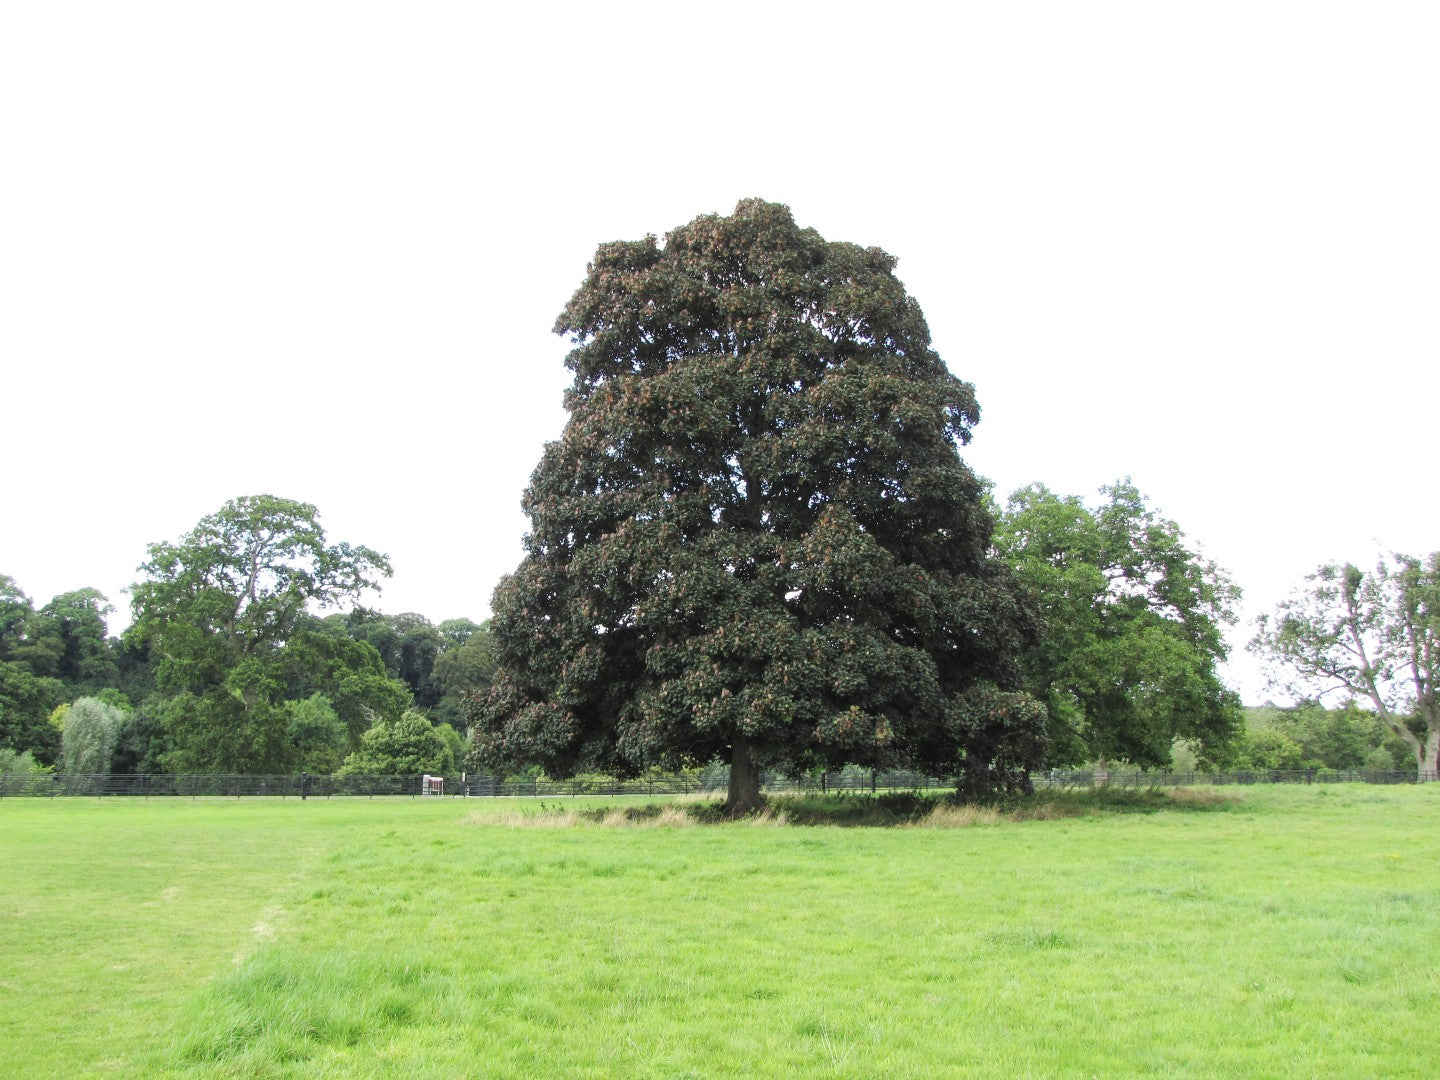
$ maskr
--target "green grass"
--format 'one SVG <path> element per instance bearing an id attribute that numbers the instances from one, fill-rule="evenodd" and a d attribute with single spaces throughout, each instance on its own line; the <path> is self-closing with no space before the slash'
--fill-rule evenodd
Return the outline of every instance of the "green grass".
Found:
<path id="1" fill-rule="evenodd" d="M 1245 790 L 1238 801 L 1179 803 L 1158 796 L 1064 797 L 1047 810 L 951 819 L 964 827 L 707 824 L 570 820 L 522 800 L 3 800 L 0 818 L 0 1075 L 259 1077 L 759 1077 L 1432 1076 L 1440 980 L 1432 955 L 1440 926 L 1440 788 L 1348 786 Z M 787 808 L 797 821 L 824 819 L 814 803 Z M 863 819 L 864 802 L 840 804 L 840 819 Z"/>

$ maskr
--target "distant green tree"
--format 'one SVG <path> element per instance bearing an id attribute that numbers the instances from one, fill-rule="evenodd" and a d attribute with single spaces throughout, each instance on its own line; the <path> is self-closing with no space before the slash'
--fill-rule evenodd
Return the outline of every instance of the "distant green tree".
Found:
<path id="1" fill-rule="evenodd" d="M 1421 781 L 1435 781 L 1440 760 L 1440 551 L 1423 559 L 1398 553 L 1382 560 L 1369 574 L 1352 564 L 1325 564 L 1305 579 L 1306 583 L 1270 615 L 1261 618 L 1251 648 L 1268 662 L 1273 684 L 1299 696 L 1339 692 L 1366 700 L 1389 730 L 1408 747 Z"/>
<path id="2" fill-rule="evenodd" d="M 441 691 L 432 680 L 432 672 L 437 658 L 449 644 L 448 639 L 424 617 L 415 613 L 392 615 L 359 609 L 335 621 L 343 623 L 350 637 L 373 647 L 381 658 L 388 676 L 406 683 L 416 704 L 423 707 L 432 705 L 440 699 Z"/>
<path id="3" fill-rule="evenodd" d="M 118 733 L 111 771 L 118 774 L 130 774 L 155 772 L 163 770 L 162 759 L 166 751 L 163 726 L 154 705 L 124 711 L 125 717 Z M 163 708 L 163 700 L 156 703 Z"/>
<path id="4" fill-rule="evenodd" d="M 115 610 L 104 594 L 91 587 L 57 595 L 37 613 L 52 626 L 60 645 L 56 674 L 72 688 L 96 691 L 117 684 L 119 673 L 109 640 L 105 617 Z"/>
<path id="5" fill-rule="evenodd" d="M 440 735 L 447 749 L 448 758 L 443 771 L 447 775 L 465 770 L 468 753 L 467 743 L 455 727 L 447 723 L 435 723 L 434 728 Z"/>
<path id="6" fill-rule="evenodd" d="M 31 753 L 43 764 L 53 764 L 60 749 L 60 731 L 49 722 L 49 716 L 64 696 L 64 687 L 57 679 L 34 676 L 23 663 L 0 661 L 0 748 L 6 748 L 18 753 Z"/>
<path id="7" fill-rule="evenodd" d="M 448 649 L 438 656 L 432 676 L 446 696 L 457 697 L 467 692 L 484 689 L 494 682 L 497 663 L 494 639 L 487 622 L 466 635 L 463 643 Z"/>
<path id="8" fill-rule="evenodd" d="M 85 697 L 74 702 L 66 715 L 59 762 L 60 772 L 67 774 L 107 774 L 111 771 L 112 761 L 125 718 L 121 710 L 92 697 Z"/>
<path id="9" fill-rule="evenodd" d="M 327 543 L 315 506 L 267 495 L 237 498 L 204 519 L 178 543 L 151 544 L 144 579 L 131 588 L 134 619 L 126 640 L 150 651 L 157 690 L 168 698 L 155 709 L 165 741 L 164 763 L 175 771 L 276 772 L 294 763 L 284 699 L 293 671 L 286 671 L 286 654 L 315 620 L 312 611 L 357 598 L 391 573 L 388 559 L 367 547 Z M 338 702 L 341 698 L 326 686 L 310 686 L 301 697 L 320 690 Z"/>
<path id="10" fill-rule="evenodd" d="M 176 773 L 275 774 L 290 772 L 295 767 L 295 756 L 288 737 L 288 715 L 282 704 L 267 696 L 255 696 L 247 707 L 243 696 L 224 687 L 198 695 L 185 690 L 168 698 L 157 698 L 148 706 L 157 719 L 164 748 L 157 757 L 164 771 Z"/>
<path id="11" fill-rule="evenodd" d="M 464 617 L 445 620 L 438 624 L 437 629 L 448 643 L 448 648 L 454 648 L 464 646 L 473 634 L 483 629 L 483 624 Z"/>
<path id="12" fill-rule="evenodd" d="M 376 718 L 395 720 L 412 702 L 412 693 L 406 684 L 388 675 L 379 654 L 369 643 L 333 633 L 330 628 L 312 620 L 295 632 L 277 659 L 277 669 L 284 688 L 282 696 L 295 701 L 318 693 L 324 695 L 346 726 L 352 746 Z"/>
<path id="13" fill-rule="evenodd" d="M 434 683 L 443 693 L 432 712 L 432 717 L 464 731 L 468 728 L 469 720 L 465 703 L 468 696 L 481 694 L 493 684 L 497 665 L 494 640 L 488 619 L 484 624 L 470 624 L 460 644 L 451 646 L 437 657 L 432 677 Z"/>
<path id="14" fill-rule="evenodd" d="M 1389 733 L 1377 715 L 1351 700 L 1339 708 L 1327 708 L 1315 701 L 1303 701 L 1287 709 L 1271 705 L 1247 708 L 1245 712 L 1246 733 L 1237 742 L 1232 766 L 1236 768 L 1294 768 L 1344 770 L 1367 768 L 1375 750 L 1389 742 Z M 1287 753 L 1287 765 L 1274 764 L 1265 747 L 1295 747 L 1293 755 Z"/>
<path id="15" fill-rule="evenodd" d="M 350 748 L 350 733 L 329 700 L 322 694 L 316 693 L 305 699 L 286 703 L 289 714 L 288 735 L 296 750 L 299 768 L 311 773 L 331 774 L 338 770 Z"/>
<path id="16" fill-rule="evenodd" d="M 1222 628 L 1234 622 L 1233 606 L 1240 592 L 1225 573 L 1193 550 L 1176 524 L 1156 514 L 1128 479 L 1101 489 L 1104 500 L 1092 510 L 1078 498 L 1060 496 L 1037 483 L 1012 494 L 996 531 L 995 544 L 1037 605 L 1042 631 L 1022 657 L 1026 688 L 1046 704 L 1051 718 L 1052 760 L 1057 764 L 1119 760 L 1145 767 L 1167 766 L 1175 739 L 1186 739 L 1204 755 L 1219 756 L 1240 727 L 1240 701 L 1221 681 L 1217 666 L 1228 655 Z"/>
<path id="17" fill-rule="evenodd" d="M 62 696 L 80 696 L 118 685 L 120 672 L 114 661 L 115 643 L 107 637 L 105 617 L 113 609 L 101 592 L 88 588 L 58 595 L 38 611 L 9 576 L 0 575 L 0 663 L 13 663 L 33 676 L 60 680 L 64 688 Z"/>
<path id="18" fill-rule="evenodd" d="M 314 506 L 269 495 L 237 498 L 203 520 L 177 544 L 163 542 L 149 545 L 150 558 L 140 569 L 147 577 L 131 588 L 134 619 L 128 638 L 148 644 L 156 660 L 157 680 L 163 690 L 200 692 L 225 682 L 231 669 L 243 661 L 261 659 L 283 644 L 313 608 L 323 608 L 360 595 L 392 572 L 386 557 L 364 546 L 327 543 Z"/>
<path id="19" fill-rule="evenodd" d="M 1243 770 L 1298 770 L 1304 766 L 1304 747 L 1283 730 L 1273 727 L 1262 727 L 1247 732 L 1240 741 L 1234 755 L 1233 767 Z"/>
<path id="20" fill-rule="evenodd" d="M 450 752 L 441 733 L 422 713 L 410 710 L 394 721 L 380 721 L 362 735 L 359 749 L 345 760 L 341 772 L 348 775 L 376 775 L 443 774 L 451 760 Z"/>
<path id="21" fill-rule="evenodd" d="M 27 623 L 34 613 L 32 602 L 9 575 L 0 574 L 0 662 L 14 660 L 14 650 L 21 641 Z"/>

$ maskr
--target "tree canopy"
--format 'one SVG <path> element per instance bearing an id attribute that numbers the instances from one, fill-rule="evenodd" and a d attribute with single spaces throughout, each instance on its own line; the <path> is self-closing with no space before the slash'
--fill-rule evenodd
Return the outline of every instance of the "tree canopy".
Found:
<path id="1" fill-rule="evenodd" d="M 957 454 L 980 417 L 972 386 L 953 376 L 933 349 L 921 310 L 894 275 L 893 257 L 798 228 L 787 207 L 747 199 L 729 216 L 704 216 L 657 239 L 603 244 L 554 328 L 573 340 L 566 430 L 545 451 L 523 500 L 531 525 L 523 563 L 498 586 L 494 600 L 495 686 L 471 707 L 477 757 L 502 772 L 538 762 L 554 777 L 597 768 L 628 776 L 643 768 L 730 760 L 732 811 L 756 805 L 758 769 L 905 765 L 957 773 L 974 793 L 1023 783 L 1042 752 L 1041 708 L 1021 693 L 1016 659 L 1032 628 L 1009 571 L 989 552 L 993 522 L 980 481 Z"/>
<path id="2" fill-rule="evenodd" d="M 1167 766 L 1175 738 L 1191 739 L 1213 754 L 1220 753 L 1240 722 L 1239 697 L 1224 686 L 1216 667 L 1227 655 L 1222 628 L 1234 622 L 1233 605 L 1240 593 L 1224 572 L 1190 548 L 1177 524 L 1156 514 L 1129 480 L 1102 489 L 1104 501 L 1092 510 L 1076 497 L 1062 497 L 1037 484 L 1011 495 L 997 531 L 997 544 L 1041 612 L 1042 632 L 1024 654 L 1025 686 L 1048 705 L 1056 764 L 1122 759 L 1139 766 Z"/>
<path id="3" fill-rule="evenodd" d="M 150 646 L 161 685 L 194 690 L 214 685 L 238 664 L 283 644 L 311 609 L 333 606 L 345 598 L 356 599 L 392 573 L 386 557 L 366 547 L 327 543 L 315 506 L 266 494 L 232 499 L 219 511 L 204 518 L 178 543 L 163 542 L 149 545 L 149 560 L 139 568 L 146 578 L 131 588 L 134 621 L 127 637 Z"/>
<path id="4" fill-rule="evenodd" d="M 377 653 L 368 645 L 325 634 L 313 611 L 357 599 L 391 573 L 387 558 L 367 547 L 327 543 L 315 506 L 267 494 L 233 499 L 177 542 L 150 544 L 148 561 L 139 569 L 147 576 L 131 589 L 134 621 L 126 636 L 132 645 L 149 649 L 157 687 L 165 696 L 156 709 L 167 744 L 163 764 L 178 771 L 277 772 L 293 766 L 298 750 L 289 738 L 290 714 L 284 702 L 323 693 L 357 737 L 369 721 L 366 709 L 397 717 L 410 700 L 408 689 L 387 679 Z"/>

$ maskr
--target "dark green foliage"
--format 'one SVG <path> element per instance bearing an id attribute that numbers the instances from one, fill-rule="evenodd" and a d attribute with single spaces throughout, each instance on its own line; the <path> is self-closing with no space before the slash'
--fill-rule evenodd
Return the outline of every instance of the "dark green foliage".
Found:
<path id="1" fill-rule="evenodd" d="M 1040 761 L 1039 713 L 1020 699 L 1016 658 L 1030 629 L 1007 568 L 989 555 L 992 521 L 980 481 L 956 454 L 980 415 L 971 386 L 952 376 L 932 349 L 922 312 L 893 274 L 894 259 L 878 249 L 831 242 L 796 226 L 787 208 L 750 199 L 730 217 L 703 216 L 665 237 L 601 245 L 585 281 L 555 325 L 574 340 L 566 431 L 547 448 L 525 496 L 527 556 L 494 594 L 497 682 L 471 709 L 478 761 L 503 773 L 537 762 L 553 777 L 594 769 L 631 777 L 648 766 L 684 767 L 721 757 L 732 762 L 732 803 L 754 804 L 756 766 L 792 771 L 854 763 L 963 772 L 973 790 L 1023 785 L 1025 770 Z"/>
<path id="2" fill-rule="evenodd" d="M 47 765 L 55 762 L 60 746 L 60 732 L 48 722 L 49 713 L 63 700 L 64 688 L 58 680 L 33 676 L 22 663 L 0 662 L 0 746 L 18 753 L 32 753 L 36 760 Z"/>
<path id="3" fill-rule="evenodd" d="M 42 763 L 54 763 L 60 748 L 59 731 L 45 721 L 56 705 L 86 694 L 93 695 L 115 687 L 120 678 L 113 641 L 107 640 L 104 616 L 112 610 L 103 594 L 89 588 L 61 594 L 37 611 L 12 578 L 0 574 L 0 747 L 33 752 Z"/>
<path id="4" fill-rule="evenodd" d="M 412 701 L 408 685 L 388 676 L 380 656 L 370 644 L 334 634 L 315 620 L 307 620 L 288 642 L 276 660 L 286 699 L 298 701 L 319 693 L 328 700 L 354 741 L 378 718 L 395 720 Z"/>
<path id="5" fill-rule="evenodd" d="M 22 639 L 26 624 L 33 614 L 33 604 L 11 576 L 0 574 L 0 663 L 15 660 L 14 651 Z"/>
<path id="6" fill-rule="evenodd" d="M 350 735 L 343 720 L 339 717 L 328 698 L 317 692 L 306 699 L 287 702 L 286 708 L 289 714 L 288 735 L 290 743 L 295 747 L 298 768 L 305 772 L 331 774 L 338 770 L 350 746 Z"/>
<path id="7" fill-rule="evenodd" d="M 167 748 L 159 757 L 163 771 L 177 773 L 249 773 L 272 774 L 290 771 L 295 764 L 295 754 L 288 738 L 288 716 L 285 708 L 267 695 L 255 697 L 249 704 L 224 686 L 199 695 L 185 691 L 152 704 Z"/>
<path id="8" fill-rule="evenodd" d="M 442 692 L 431 677 L 438 658 L 452 641 L 422 616 L 414 613 L 391 615 L 357 609 L 343 617 L 331 616 L 332 620 L 343 623 L 349 636 L 372 646 L 380 657 L 388 676 L 406 683 L 417 706 L 428 707 L 438 702 Z"/>
<path id="9" fill-rule="evenodd" d="M 488 622 L 466 635 L 464 642 L 446 650 L 437 659 L 434 670 L 434 678 L 446 695 L 459 695 L 466 692 L 486 688 L 493 682 L 497 662 L 494 642 Z"/>
<path id="10" fill-rule="evenodd" d="M 160 543 L 149 545 L 150 560 L 140 568 L 147 577 L 131 588 L 134 622 L 126 638 L 149 646 L 155 659 L 157 683 L 163 691 L 201 691 L 224 683 L 231 669 L 246 659 L 262 658 L 283 644 L 307 616 L 308 608 L 331 606 L 373 588 L 391 572 L 387 558 L 368 548 L 326 544 L 315 506 L 261 494 L 232 500 L 216 513 L 205 518 L 177 544 Z"/>
<path id="11" fill-rule="evenodd" d="M 1041 612 L 1042 634 L 1024 656 L 1025 686 L 1049 708 L 1053 746 L 1051 764 L 1120 760 L 1146 767 L 1167 765 L 1175 738 L 1190 740 L 1211 756 L 1221 755 L 1239 726 L 1240 698 L 1222 684 L 1216 667 L 1228 655 L 1221 630 L 1235 619 L 1231 609 L 1240 592 L 1219 567 L 1195 554 L 1176 524 L 1155 514 L 1132 483 L 1126 480 L 1101 490 L 1106 500 L 1092 511 L 1076 497 L 1062 497 L 1037 484 L 1012 494 L 997 531 L 996 542 Z"/>
<path id="12" fill-rule="evenodd" d="M 74 690 L 88 689 L 94 691 L 117 684 L 119 673 L 107 635 L 105 616 L 114 610 L 104 595 L 95 589 L 86 588 L 57 596 L 39 610 L 38 620 L 44 624 L 47 635 L 58 644 L 53 674 Z"/>
<path id="13" fill-rule="evenodd" d="M 152 708 L 140 707 L 127 712 L 118 732 L 111 771 L 118 774 L 130 774 L 162 771 L 160 757 L 164 752 L 163 728 L 158 717 Z"/>

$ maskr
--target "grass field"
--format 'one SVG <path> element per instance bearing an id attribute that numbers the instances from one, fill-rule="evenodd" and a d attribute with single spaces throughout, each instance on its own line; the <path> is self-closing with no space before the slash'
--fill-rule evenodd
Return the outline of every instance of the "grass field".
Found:
<path id="1" fill-rule="evenodd" d="M 0 816 L 0 1076 L 388 1077 L 1116 1077 L 1433 1077 L 1440 1069 L 1435 1030 L 1440 998 L 1435 949 L 1440 933 L 1440 787 L 1337 787 L 1246 789 L 1236 802 L 1129 808 L 1047 820 L 986 820 L 954 828 L 703 825 L 534 824 L 520 800 L 2 800 Z"/>

